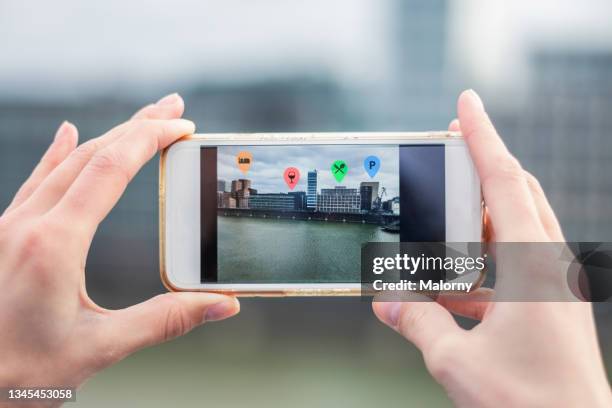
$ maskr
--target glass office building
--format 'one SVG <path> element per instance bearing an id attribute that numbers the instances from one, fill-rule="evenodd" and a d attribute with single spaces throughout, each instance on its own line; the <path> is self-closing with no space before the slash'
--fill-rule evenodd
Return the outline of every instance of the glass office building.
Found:
<path id="1" fill-rule="evenodd" d="M 271 193 L 269 194 L 258 194 L 250 196 L 249 204 L 249 208 L 254 209 L 263 209 L 283 211 L 291 211 L 295 210 L 296 204 L 295 205 L 296 198 L 294 195 L 279 193 Z"/>
<path id="2" fill-rule="evenodd" d="M 338 186 L 332 189 L 322 189 L 317 202 L 317 210 L 322 212 L 339 213 L 359 213 L 361 206 L 361 197 L 358 189 L 350 189 L 343 186 Z"/>
<path id="3" fill-rule="evenodd" d="M 310 209 L 315 210 L 317 206 L 317 171 L 313 170 L 308 172 L 307 189 L 307 208 Z"/>

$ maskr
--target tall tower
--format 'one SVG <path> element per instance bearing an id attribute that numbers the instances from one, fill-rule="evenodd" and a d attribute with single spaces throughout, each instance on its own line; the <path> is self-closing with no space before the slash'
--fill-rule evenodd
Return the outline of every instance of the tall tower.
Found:
<path id="1" fill-rule="evenodd" d="M 369 211 L 374 209 L 375 204 L 377 197 L 378 199 L 379 182 L 361 182 L 360 185 L 361 205 L 361 209 Z"/>
<path id="2" fill-rule="evenodd" d="M 389 26 L 391 36 L 394 46 L 393 91 L 395 95 L 395 106 L 399 107 L 397 114 L 399 118 L 412 128 L 432 128 L 446 122 L 446 118 L 454 114 L 455 100 L 456 96 L 454 90 L 449 89 L 449 78 L 453 76 L 453 70 L 449 70 L 446 65 L 448 0 L 394 0 L 391 5 L 394 18 Z"/>
<path id="3" fill-rule="evenodd" d="M 311 210 L 315 210 L 317 203 L 317 169 L 308 172 L 307 189 L 307 208 Z"/>

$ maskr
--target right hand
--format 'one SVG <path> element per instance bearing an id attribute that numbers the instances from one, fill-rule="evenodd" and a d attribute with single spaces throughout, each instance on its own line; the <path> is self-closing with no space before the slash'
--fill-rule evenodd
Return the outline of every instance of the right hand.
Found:
<path id="1" fill-rule="evenodd" d="M 478 290 L 467 300 L 454 300 L 449 296 L 441 296 L 436 303 L 427 298 L 417 302 L 374 302 L 373 307 L 376 317 L 420 348 L 430 372 L 457 405 L 466 407 L 515 406 L 569 406 L 612 407 L 612 396 L 603 366 L 590 304 L 577 302 L 490 302 L 491 290 Z M 463 92 L 458 101 L 458 120 L 452 121 L 450 129 L 462 131 L 481 180 L 490 223 L 494 229 L 495 240 L 499 242 L 564 242 L 561 228 L 537 180 L 523 169 L 517 160 L 509 153 L 490 120 L 478 95 L 472 90 Z M 471 330 L 464 330 L 457 325 L 450 312 L 480 320 L 480 324 Z M 557 279 L 536 268 L 529 272 L 546 279 Z"/>

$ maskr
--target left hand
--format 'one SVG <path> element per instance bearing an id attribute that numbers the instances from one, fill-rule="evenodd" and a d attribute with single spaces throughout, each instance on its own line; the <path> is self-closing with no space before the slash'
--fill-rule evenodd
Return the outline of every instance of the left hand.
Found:
<path id="1" fill-rule="evenodd" d="M 196 126 L 190 121 L 181 118 L 185 105 L 178 94 L 172 94 L 142 109 L 129 120 L 104 134 L 77 146 L 77 128 L 66 122 L 60 127 L 52 144 L 0 219 L 0 333 L 0 387 L 15 386 L 43 386 L 76 387 L 91 375 L 142 348 L 168 340 L 184 334 L 201 323 L 223 319 L 238 313 L 239 305 L 235 298 L 215 294 L 195 293 L 166 293 L 142 303 L 122 310 L 107 310 L 97 305 L 88 297 L 85 285 L 85 268 L 88 251 L 98 225 L 112 209 L 133 177 L 143 165 L 159 151 L 184 135 L 193 133 Z"/>

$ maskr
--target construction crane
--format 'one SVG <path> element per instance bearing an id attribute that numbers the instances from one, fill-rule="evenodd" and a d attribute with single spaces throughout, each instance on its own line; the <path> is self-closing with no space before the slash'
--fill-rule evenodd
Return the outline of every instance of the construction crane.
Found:
<path id="1" fill-rule="evenodd" d="M 374 206 L 376 210 L 382 210 L 382 200 L 385 195 L 386 197 L 386 188 L 383 186 L 379 195 L 375 200 Z"/>

